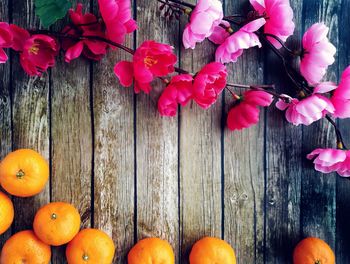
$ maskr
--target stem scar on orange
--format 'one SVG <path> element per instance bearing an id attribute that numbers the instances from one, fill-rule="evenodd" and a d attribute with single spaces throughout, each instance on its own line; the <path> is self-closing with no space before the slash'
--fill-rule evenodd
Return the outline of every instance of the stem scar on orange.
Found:
<path id="1" fill-rule="evenodd" d="M 9 197 L 2 192 L 0 192 L 0 235 L 6 232 L 6 230 L 8 230 L 12 223 L 14 218 L 14 209 L 13 204 Z"/>
<path id="2" fill-rule="evenodd" d="M 47 162 L 40 154 L 33 150 L 27 149 L 21 149 L 10 153 L 4 158 L 0 164 L 0 183 L 3 188 L 9 193 L 15 196 L 24 197 L 34 196 L 42 191 L 49 178 L 49 167 Z"/>
<path id="3" fill-rule="evenodd" d="M 236 264 L 236 259 L 234 251 L 232 247 L 228 243 L 223 240 L 217 238 L 211 237 L 205 237 L 198 241 L 194 244 L 190 254 L 190 264 L 218 263 L 223 264 Z"/>
<path id="4" fill-rule="evenodd" d="M 75 207 L 68 203 L 60 202 L 54 202 L 46 205 L 39 209 L 35 216 L 33 226 L 35 234 L 44 242 L 49 245 L 58 246 L 65 244 L 72 240 L 79 231 L 80 229 L 81 220 L 80 215 L 78 211 Z"/>
<path id="5" fill-rule="evenodd" d="M 130 251 L 128 255 L 128 264 L 149 264 L 151 259 L 152 264 L 175 264 L 175 258 L 173 250 L 171 246 L 167 241 L 157 238 L 146 238 L 139 241 Z"/>
<path id="6" fill-rule="evenodd" d="M 115 251 L 115 247 L 112 239 L 104 232 L 100 230 L 96 229 L 82 229 L 67 246 L 66 251 L 66 255 L 68 264 L 111 264 L 113 260 Z"/>
<path id="7" fill-rule="evenodd" d="M 334 253 L 328 244 L 324 241 L 318 238 L 308 237 L 299 242 L 297 246 L 295 247 L 293 255 L 293 263 L 296 264 L 335 264 L 335 257 Z"/>
<path id="8" fill-rule="evenodd" d="M 17 233 L 8 239 L 4 245 L 1 253 L 0 262 L 2 264 L 24 263 L 27 264 L 46 264 L 50 262 L 51 256 L 51 250 L 49 245 L 47 245 L 36 237 L 33 231 L 29 230 L 25 230 Z"/>

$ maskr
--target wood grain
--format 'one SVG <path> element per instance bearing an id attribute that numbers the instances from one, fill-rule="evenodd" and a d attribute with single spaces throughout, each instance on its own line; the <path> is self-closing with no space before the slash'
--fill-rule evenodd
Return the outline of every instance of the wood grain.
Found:
<path id="1" fill-rule="evenodd" d="M 152 91 L 149 96 L 141 93 L 136 97 L 136 142 L 137 206 L 137 240 L 149 236 L 157 236 L 168 240 L 172 245 L 176 253 L 176 259 L 178 259 L 179 233 L 178 192 L 178 124 L 177 118 L 162 118 L 157 111 L 157 100 L 165 86 L 158 81 L 155 80 Z M 167 20 L 160 16 L 158 1 L 137 1 L 137 19 L 139 27 L 137 34 L 137 45 L 148 39 L 152 39 L 156 41 L 169 44 L 178 47 L 178 24 Z"/>
<path id="2" fill-rule="evenodd" d="M 221 159 L 221 127 L 222 97 L 220 96 L 215 104 L 210 109 L 206 110 L 202 109 L 195 103 L 193 103 L 181 108 L 181 112 L 179 125 L 180 133 L 180 213 L 181 224 L 180 226 L 181 238 L 181 263 L 188 263 L 188 257 L 191 247 L 196 241 L 204 236 L 210 236 L 221 237 L 222 210 Z M 196 50 L 184 50 L 182 42 L 182 32 L 188 22 L 188 17 L 183 15 L 180 38 L 181 55 L 180 59 L 182 68 L 194 73 L 198 71 L 209 62 L 214 61 L 214 46 L 207 41 L 196 46 Z M 197 1 L 188 1 L 195 4 Z"/>
<path id="3" fill-rule="evenodd" d="M 94 130 L 94 201 L 95 208 L 94 213 L 94 227 L 102 229 L 112 236 L 116 247 L 116 251 L 114 263 L 126 263 L 126 257 L 129 250 L 132 246 L 134 242 L 134 212 L 135 184 L 134 149 L 135 145 L 134 138 L 134 94 L 132 88 L 125 88 L 120 85 L 113 71 L 114 65 L 121 60 L 130 60 L 131 56 L 120 50 L 113 50 L 100 62 L 93 65 L 93 80 Z M 129 36 L 125 44 L 129 47 L 133 47 L 133 37 Z"/>
<path id="4" fill-rule="evenodd" d="M 12 65 L 12 108 L 13 114 L 12 118 L 13 128 L 13 150 L 21 148 L 30 148 L 36 150 L 49 161 L 49 136 L 50 132 L 49 121 L 49 77 L 46 72 L 40 77 L 29 78 L 20 65 L 18 53 L 16 53 Z M 48 183 L 45 188 L 40 194 L 30 198 L 13 198 L 16 216 L 14 221 L 13 232 L 17 232 L 26 229 L 31 229 L 34 216 L 38 208 L 50 201 L 50 184 Z M 38 21 L 34 14 L 34 1 L 30 0 L 21 0 L 17 1 L 12 1 L 12 12 L 13 23 L 21 27 L 39 27 Z"/>
<path id="5" fill-rule="evenodd" d="M 80 212 L 82 219 L 82 227 L 91 227 L 91 216 L 93 210 L 91 200 L 92 188 L 91 184 L 92 174 L 92 129 L 90 96 L 90 63 L 82 57 L 69 63 L 64 62 L 63 54 L 57 58 L 56 66 L 51 71 L 51 108 L 52 113 L 51 126 L 51 140 L 52 146 L 51 150 L 52 160 L 52 184 L 51 197 L 52 201 L 62 201 L 72 203 Z M 53 250 L 53 263 L 65 263 L 63 248 Z M 84 10 L 89 11 L 89 0 L 85 1 L 78 1 L 84 4 Z M 62 28 L 59 24 L 56 28 Z"/>
<path id="6" fill-rule="evenodd" d="M 231 243 L 235 249 L 237 259 L 238 263 L 263 263 L 264 219 L 264 189 L 265 185 L 264 178 L 264 129 L 265 115 L 263 109 L 260 115 L 260 121 L 258 125 L 242 131 L 230 131 L 225 128 L 224 143 L 224 166 L 225 176 L 224 180 L 225 186 L 224 192 L 225 210 L 224 212 L 225 216 L 225 239 Z M 237 62 L 229 65 L 230 82 L 248 84 L 258 84 L 264 81 L 263 59 L 259 50 L 256 48 L 244 52 Z M 251 8 L 247 1 L 230 1 L 226 3 L 226 14 L 245 13 Z M 225 123 L 227 113 L 232 105 L 233 99 L 231 94 L 225 91 Z M 242 94 L 243 90 L 236 90 L 237 94 Z"/>

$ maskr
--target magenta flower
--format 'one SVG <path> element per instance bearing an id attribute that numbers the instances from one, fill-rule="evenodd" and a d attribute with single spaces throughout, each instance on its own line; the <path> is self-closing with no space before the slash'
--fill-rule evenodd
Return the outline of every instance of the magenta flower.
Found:
<path id="1" fill-rule="evenodd" d="M 222 26 L 219 25 L 214 28 L 213 33 L 209 36 L 209 40 L 213 42 L 215 44 L 220 45 L 230 36 L 230 32 L 229 34 L 228 29 L 230 29 L 230 23 L 224 20 L 221 23 Z M 225 27 L 222 27 L 223 26 Z"/>
<path id="2" fill-rule="evenodd" d="M 327 37 L 328 32 L 329 28 L 322 23 L 316 23 L 311 26 L 305 33 L 302 40 L 303 48 L 303 54 L 301 59 L 300 68 L 301 73 L 308 82 L 309 84 L 313 85 L 319 83 L 325 74 L 327 69 L 329 65 L 333 64 L 335 60 L 334 56 L 336 52 L 336 48 L 330 43 Z"/>
<path id="3" fill-rule="evenodd" d="M 258 123 L 260 111 L 259 106 L 263 107 L 267 107 L 271 104 L 273 100 L 273 96 L 266 92 L 262 91 L 249 90 L 245 92 L 241 98 L 235 104 L 230 110 L 228 114 L 227 121 L 227 125 L 229 129 L 233 131 L 242 129 L 247 128 Z"/>
<path id="4" fill-rule="evenodd" d="M 31 36 L 29 32 L 15 25 L 10 25 L 11 30 L 13 34 L 13 43 L 12 48 L 17 51 L 20 51 L 20 61 L 21 65 L 28 75 L 33 76 L 40 76 L 44 72 L 50 67 L 54 66 L 55 62 L 55 56 L 57 55 L 59 48 L 56 42 L 56 40 L 49 36 L 40 34 L 35 35 Z"/>
<path id="5" fill-rule="evenodd" d="M 311 160 L 314 159 L 313 163 L 315 164 L 315 169 L 323 173 L 337 172 L 340 176 L 349 177 L 350 175 L 350 151 L 346 150 L 334 149 L 329 148 L 327 149 L 317 149 L 308 154 L 307 158 Z"/>
<path id="6" fill-rule="evenodd" d="M 189 48 L 194 49 L 196 44 L 202 41 L 213 33 L 215 28 L 220 24 L 223 18 L 223 10 L 222 3 L 218 0 L 199 0 L 195 8 L 191 13 L 190 22 L 186 26 L 183 33 L 183 42 L 185 49 Z"/>
<path id="7" fill-rule="evenodd" d="M 13 37 L 9 24 L 4 22 L 0 22 L 0 63 L 5 63 L 8 59 L 8 57 L 3 48 L 8 48 L 12 46 L 13 41 Z"/>
<path id="8" fill-rule="evenodd" d="M 263 26 L 266 22 L 264 18 L 260 18 L 249 23 L 244 26 L 239 30 L 226 39 L 217 49 L 215 54 L 217 62 L 227 63 L 232 62 L 236 62 L 238 58 L 242 55 L 244 49 L 248 49 L 255 46 L 262 47 L 258 37 L 254 32 Z"/>
<path id="9" fill-rule="evenodd" d="M 193 89 L 193 76 L 189 74 L 181 74 L 173 77 L 170 82 L 161 95 L 158 101 L 158 109 L 159 113 L 163 116 L 175 116 L 177 112 L 178 104 L 185 106 L 189 101 L 192 97 Z"/>
<path id="10" fill-rule="evenodd" d="M 193 89 L 193 98 L 197 104 L 201 107 L 205 109 L 209 108 L 217 100 L 218 96 L 226 86 L 227 78 L 227 71 L 226 67 L 222 64 L 217 62 L 213 62 L 204 66 L 196 75 L 194 80 Z"/>
<path id="11" fill-rule="evenodd" d="M 271 34 L 276 36 L 285 42 L 289 36 L 293 34 L 295 27 L 293 20 L 293 11 L 290 5 L 289 0 L 250 0 L 250 2 L 254 8 L 258 13 L 266 18 L 266 23 L 264 27 L 264 32 Z M 281 48 L 281 44 L 273 38 L 268 37 L 269 41 L 277 48 Z"/>
<path id="12" fill-rule="evenodd" d="M 140 47 L 135 52 L 132 62 L 122 61 L 115 65 L 114 71 L 120 82 L 125 87 L 131 86 L 133 80 L 135 80 L 134 87 L 135 93 L 142 91 L 149 93 L 152 89 L 150 85 L 154 78 L 168 75 L 170 73 L 174 72 L 174 65 L 178 59 L 173 52 L 173 47 L 150 40 L 149 40 L 142 43 Z"/>
<path id="13" fill-rule="evenodd" d="M 66 51 L 65 56 L 65 61 L 69 63 L 72 60 L 78 58 L 82 54 L 89 59 L 95 60 L 99 60 L 106 54 L 107 50 L 107 44 L 101 41 L 85 39 L 80 41 L 76 41 L 70 38 L 64 38 L 62 42 L 62 48 Z M 101 23 L 93 23 L 98 21 L 97 20 L 96 16 L 90 13 L 84 14 L 82 12 L 83 6 L 82 4 L 78 4 L 75 11 L 72 9 L 69 10 L 69 13 L 72 23 L 76 26 L 72 27 L 68 26 L 63 29 L 63 32 L 70 35 L 77 36 L 93 36 L 104 37 L 104 33 L 102 31 L 102 27 Z M 87 26 L 80 26 L 85 24 Z"/>
<path id="14" fill-rule="evenodd" d="M 349 118 L 350 116 L 350 66 L 348 66 L 344 71 L 342 74 L 340 83 L 337 89 L 335 90 L 331 100 L 335 108 L 334 116 L 338 118 Z"/>
<path id="15" fill-rule="evenodd" d="M 98 0 L 100 12 L 105 23 L 106 27 L 106 34 L 109 39 L 115 42 L 120 44 L 124 43 L 125 35 L 131 33 L 137 29 L 137 25 L 136 21 L 132 19 L 131 12 L 131 0 Z"/>

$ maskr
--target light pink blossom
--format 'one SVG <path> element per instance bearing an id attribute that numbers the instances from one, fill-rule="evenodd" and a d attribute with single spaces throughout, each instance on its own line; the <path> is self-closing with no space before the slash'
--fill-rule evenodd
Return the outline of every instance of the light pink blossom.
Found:
<path id="1" fill-rule="evenodd" d="M 209 40 L 218 45 L 222 44 L 230 35 L 228 29 L 232 30 L 230 27 L 230 23 L 224 20 L 220 23 L 225 27 L 220 26 L 220 25 L 215 27 L 212 34 L 209 36 Z"/>
<path id="2" fill-rule="evenodd" d="M 344 71 L 341 76 L 341 80 L 337 89 L 335 90 L 331 100 L 335 108 L 334 116 L 338 118 L 350 118 L 350 66 L 348 66 Z"/>
<path id="3" fill-rule="evenodd" d="M 249 23 L 244 26 L 236 32 L 229 37 L 217 48 L 215 56 L 217 62 L 226 63 L 232 62 L 236 62 L 238 58 L 242 55 L 244 49 L 248 49 L 255 46 L 262 47 L 258 37 L 254 32 L 258 30 L 264 25 L 266 21 L 264 18 L 260 18 Z"/>
<path id="4" fill-rule="evenodd" d="M 333 64 L 335 60 L 334 56 L 336 52 L 336 49 L 333 44 L 330 43 L 327 37 L 328 32 L 329 28 L 322 23 L 316 23 L 311 26 L 305 33 L 302 40 L 303 48 L 303 54 L 301 59 L 300 68 L 301 73 L 308 82 L 309 84 L 313 85 L 319 83 L 325 74 L 327 69 L 329 65 Z"/>
<path id="5" fill-rule="evenodd" d="M 293 34 L 295 27 L 293 20 L 293 11 L 290 5 L 289 0 L 250 0 L 250 2 L 254 8 L 258 13 L 266 18 L 266 23 L 264 26 L 264 32 L 271 34 L 276 36 L 285 42 L 289 36 Z M 281 48 L 281 44 L 273 38 L 268 37 L 269 41 L 277 48 Z"/>
<path id="6" fill-rule="evenodd" d="M 190 48 L 194 50 L 196 43 L 202 42 L 205 38 L 209 37 L 213 33 L 215 28 L 220 24 L 223 18 L 223 10 L 222 3 L 218 0 L 199 0 L 198 3 L 194 9 L 191 14 L 190 21 L 186 26 L 183 35 L 183 42 L 185 49 Z"/>
<path id="7" fill-rule="evenodd" d="M 9 24 L 4 22 L 0 22 L 0 63 L 5 63 L 8 59 L 8 57 L 3 48 L 8 48 L 12 46 L 13 41 L 13 37 Z"/>

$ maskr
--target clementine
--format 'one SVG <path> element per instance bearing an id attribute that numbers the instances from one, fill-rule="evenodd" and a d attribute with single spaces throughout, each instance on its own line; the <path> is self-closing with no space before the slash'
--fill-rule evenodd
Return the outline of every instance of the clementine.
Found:
<path id="1" fill-rule="evenodd" d="M 217 238 L 211 237 L 205 237 L 195 243 L 191 251 L 190 256 L 190 264 L 209 264 L 213 263 L 228 264 L 236 264 L 236 260 L 235 253 L 232 247 L 228 243 L 223 240 Z"/>
<path id="2" fill-rule="evenodd" d="M 21 149 L 16 151 L 9 153 L 3 160 L 0 164 L 0 183 L 3 188 L 9 193 L 16 196 L 23 197 L 27 197 L 35 195 L 42 191 L 49 177 L 49 168 L 48 164 L 44 158 L 38 153 L 33 150 L 27 149 Z"/>
<path id="3" fill-rule="evenodd" d="M 34 231 L 37 237 L 39 238 L 48 245 L 59 246 L 67 243 L 73 239 L 80 229 L 81 219 L 78 211 L 75 207 L 68 203 L 60 202 L 54 202 L 46 205 L 39 209 L 35 216 L 33 226 Z"/>
<path id="4" fill-rule="evenodd" d="M 318 238 L 308 237 L 299 242 L 297 246 L 295 247 L 293 255 L 293 263 L 296 264 L 335 264 L 335 257 L 334 253 L 328 244 L 324 241 Z"/>
<path id="5" fill-rule="evenodd" d="M 157 238 L 145 238 L 147 239 L 140 240 L 130 251 L 128 255 L 128 264 L 149 264 L 151 259 L 152 264 L 175 264 L 175 258 L 173 250 L 171 246 L 167 241 Z"/>
<path id="6" fill-rule="evenodd" d="M 111 264 L 114 256 L 115 248 L 113 241 L 106 233 L 100 230 L 96 229 L 84 229 L 80 231 L 68 245 L 66 251 L 66 255 L 68 263 L 69 264 Z"/>
<path id="7" fill-rule="evenodd" d="M 0 262 L 2 264 L 24 263 L 27 264 L 49 264 L 51 256 L 51 251 L 50 247 L 44 243 L 35 236 L 34 232 L 30 230 L 26 230 L 17 233 L 8 239 L 4 245 L 1 253 Z"/>
<path id="8" fill-rule="evenodd" d="M 13 221 L 14 217 L 14 209 L 13 204 L 9 197 L 2 192 L 0 192 L 0 235 L 4 233 L 11 225 Z"/>

